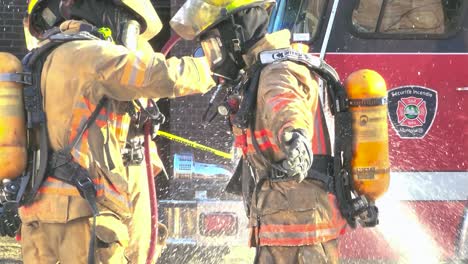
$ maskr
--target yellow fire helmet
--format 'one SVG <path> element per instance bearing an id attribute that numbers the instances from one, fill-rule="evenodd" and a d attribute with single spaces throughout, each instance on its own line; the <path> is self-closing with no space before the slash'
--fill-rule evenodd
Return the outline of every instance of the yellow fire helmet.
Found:
<path id="1" fill-rule="evenodd" d="M 185 39 L 191 40 L 197 37 L 208 29 L 214 26 L 226 18 L 230 15 L 250 7 L 258 6 L 262 6 L 267 9 L 271 7 L 275 4 L 275 0 L 187 0 L 170 21 L 170 25 L 176 33 Z"/>
<path id="2" fill-rule="evenodd" d="M 140 36 L 144 39 L 149 40 L 157 35 L 161 31 L 162 27 L 162 23 L 153 6 L 150 0 L 113 0 L 116 5 L 122 5 L 127 7 L 140 16 L 143 23 L 141 26 Z"/>

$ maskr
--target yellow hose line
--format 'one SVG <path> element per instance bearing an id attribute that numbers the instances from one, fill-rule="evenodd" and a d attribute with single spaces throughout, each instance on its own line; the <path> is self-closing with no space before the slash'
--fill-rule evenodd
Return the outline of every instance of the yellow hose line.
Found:
<path id="1" fill-rule="evenodd" d="M 212 153 L 218 156 L 220 156 L 227 159 L 231 159 L 232 155 L 228 153 L 218 150 L 209 147 L 192 141 L 186 139 L 160 130 L 157 133 L 157 135 L 164 137 L 176 142 L 189 146 L 193 148 Z"/>

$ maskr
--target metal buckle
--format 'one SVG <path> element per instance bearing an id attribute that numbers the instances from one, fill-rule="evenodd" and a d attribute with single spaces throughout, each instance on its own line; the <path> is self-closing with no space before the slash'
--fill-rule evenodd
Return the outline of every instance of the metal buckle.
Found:
<path id="1" fill-rule="evenodd" d="M 95 216 L 99 215 L 99 210 L 97 206 L 96 199 L 96 189 L 93 182 L 92 181 L 89 177 L 81 175 L 76 181 L 75 186 L 78 190 L 83 198 L 87 201 L 92 211 L 94 217 Z"/>
<path id="2" fill-rule="evenodd" d="M 17 182 L 8 180 L 2 180 L 4 181 L 0 183 L 0 204 L 4 204 L 8 202 L 16 202 L 17 195 L 20 188 L 19 184 Z"/>
<path id="3" fill-rule="evenodd" d="M 275 168 L 271 168 L 270 172 L 270 180 L 273 182 L 278 182 L 290 180 L 293 177 L 289 177 L 286 173 Z"/>
<path id="4" fill-rule="evenodd" d="M 89 188 L 90 184 L 93 189 L 94 189 L 94 184 L 90 178 L 88 177 L 82 177 L 78 179 L 77 179 L 76 183 L 77 187 L 84 189 L 85 189 Z"/>
<path id="5" fill-rule="evenodd" d="M 131 139 L 130 142 L 128 142 L 126 146 L 122 151 L 122 157 L 125 166 L 138 165 L 139 165 L 143 162 L 144 158 L 144 151 L 143 142 L 139 141 L 135 139 Z"/>

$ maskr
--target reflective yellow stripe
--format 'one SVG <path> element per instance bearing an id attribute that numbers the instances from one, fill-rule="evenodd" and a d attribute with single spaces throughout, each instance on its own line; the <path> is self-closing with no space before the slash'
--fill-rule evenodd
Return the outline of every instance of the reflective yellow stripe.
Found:
<path id="1" fill-rule="evenodd" d="M 42 185 L 37 192 L 42 193 L 53 194 L 65 196 L 80 196 L 80 195 L 77 189 L 73 186 L 57 179 L 48 176 Z"/>
<path id="2" fill-rule="evenodd" d="M 124 69 L 123 72 L 121 79 L 121 83 L 122 85 L 126 85 L 129 84 L 133 69 L 133 65 L 135 60 L 135 54 L 132 53 L 127 55 L 128 59 L 128 60 Z"/>
<path id="3" fill-rule="evenodd" d="M 77 135 L 78 131 L 82 128 L 84 124 L 88 119 L 91 114 L 90 109 L 94 109 L 96 107 L 90 103 L 89 100 L 82 96 L 80 100 L 76 103 L 73 109 L 72 115 L 72 119 L 70 131 L 69 143 L 71 143 Z M 85 168 L 89 167 L 89 160 L 88 155 L 89 151 L 88 138 L 88 131 L 85 131 L 81 139 L 72 151 L 72 155 L 79 164 Z"/>
<path id="4" fill-rule="evenodd" d="M 114 203 L 119 205 L 121 207 L 129 207 L 130 205 L 129 201 L 124 196 L 119 193 L 115 191 L 106 184 L 95 184 L 96 188 L 96 192 L 98 200 L 102 197 L 104 197 L 110 200 Z"/>
<path id="5" fill-rule="evenodd" d="M 94 179 L 93 181 L 96 189 L 96 193 L 98 200 L 101 198 L 109 199 L 114 203 L 120 205 L 120 207 L 132 207 L 126 196 L 119 193 L 114 187 L 107 183 L 105 179 Z M 79 192 L 75 186 L 69 184 L 57 179 L 48 176 L 38 191 L 39 193 L 48 194 L 52 194 L 64 196 L 80 196 Z"/>
<path id="6" fill-rule="evenodd" d="M 123 72 L 121 80 L 121 85 L 129 85 L 139 87 L 143 85 L 145 78 L 147 68 L 143 58 L 137 54 L 133 53 L 128 53 L 128 60 Z"/>
<path id="7" fill-rule="evenodd" d="M 283 238 L 277 237 L 279 238 L 272 238 L 260 237 L 259 242 L 260 240 L 260 245 L 265 246 L 265 245 L 272 246 L 294 246 L 309 245 L 327 241 L 338 238 L 338 234 L 331 235 L 327 235 L 321 234 L 319 235 L 299 237 L 295 238 L 296 237 L 288 238 L 290 237 Z"/>
<path id="8" fill-rule="evenodd" d="M 123 145 L 120 147 L 124 147 L 128 133 L 131 117 L 127 114 L 123 114 L 125 115 L 117 115 L 116 119 L 115 120 L 115 134 L 118 141 L 118 142 Z"/>

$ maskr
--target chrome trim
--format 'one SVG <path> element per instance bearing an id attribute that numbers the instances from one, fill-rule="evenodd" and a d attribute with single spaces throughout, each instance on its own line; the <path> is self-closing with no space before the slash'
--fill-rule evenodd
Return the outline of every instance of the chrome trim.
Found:
<path id="1" fill-rule="evenodd" d="M 179 205 L 194 206 L 197 204 L 197 201 L 189 200 L 159 200 L 158 203 L 163 206 L 175 205 Z"/>
<path id="2" fill-rule="evenodd" d="M 199 231 L 201 236 L 208 237 L 215 237 L 220 235 L 227 236 L 234 236 L 238 234 L 239 230 L 239 219 L 238 215 L 234 212 L 226 212 L 222 211 L 223 209 L 224 208 L 220 208 L 218 212 L 204 212 L 200 213 L 200 218 L 198 224 Z M 228 231 L 232 231 L 232 232 L 228 234 L 224 233 L 218 233 L 214 235 L 212 235 L 208 234 L 204 228 L 206 226 L 203 226 L 204 222 L 203 220 L 205 220 L 207 216 L 214 216 L 212 215 L 221 216 L 231 216 L 234 221 L 234 225 L 232 226 L 232 230 L 226 230 L 226 232 Z"/>
<path id="3" fill-rule="evenodd" d="M 248 227 L 248 220 L 245 213 L 243 204 L 241 200 L 229 200 L 225 201 L 215 200 L 180 201 L 174 200 L 160 200 L 160 207 L 166 214 L 166 219 L 162 219 L 166 225 L 167 223 L 169 235 L 168 244 L 174 244 L 183 245 L 181 244 L 191 245 L 193 240 L 196 245 L 218 246 L 217 245 L 229 244 L 231 246 L 236 246 L 247 245 L 249 232 Z M 230 213 L 237 218 L 237 232 L 231 235 L 213 236 L 212 237 L 202 235 L 199 226 L 200 217 L 202 214 L 221 213 Z M 187 217 L 191 217 L 189 220 Z"/>
<path id="4" fill-rule="evenodd" d="M 325 34 L 320 53 L 320 59 L 325 59 L 326 51 L 330 38 L 330 36 L 332 29 L 333 28 L 336 15 L 337 7 L 338 9 L 339 0 L 334 0 L 330 16 L 326 30 Z"/>
<path id="5" fill-rule="evenodd" d="M 468 202 L 465 206 L 463 221 L 461 226 L 458 243 L 457 248 L 458 250 L 457 254 L 456 252 L 458 260 L 463 260 L 468 262 Z"/>
<path id="6" fill-rule="evenodd" d="M 388 190 L 384 197 L 390 197 L 397 200 L 422 201 L 433 201 L 468 200 L 468 171 L 464 172 L 390 172 L 390 185 Z"/>
<path id="7" fill-rule="evenodd" d="M 197 240 L 193 239 L 185 239 L 187 238 L 182 239 L 180 238 L 176 239 L 172 238 L 169 238 L 165 241 L 169 244 L 182 245 L 191 245 L 196 246 L 197 244 Z"/>

